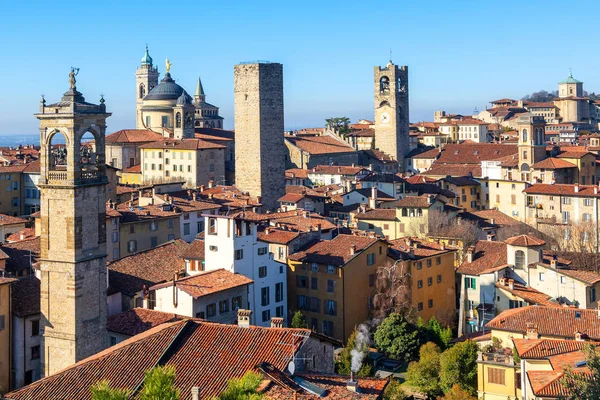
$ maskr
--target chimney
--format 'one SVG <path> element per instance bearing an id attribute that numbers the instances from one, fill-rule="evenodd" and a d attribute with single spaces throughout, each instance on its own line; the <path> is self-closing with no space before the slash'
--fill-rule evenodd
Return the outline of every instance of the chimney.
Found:
<path id="1" fill-rule="evenodd" d="M 24 240 L 25 238 L 25 234 L 22 232 L 21 231 L 19 238 L 20 236 L 20 240 Z"/>
<path id="2" fill-rule="evenodd" d="M 200 388 L 196 386 L 193 386 L 191 390 L 192 396 L 192 400 L 200 400 Z"/>
<path id="3" fill-rule="evenodd" d="M 557 265 L 557 261 L 556 256 L 553 256 L 551 260 L 550 261 L 550 266 L 552 269 L 556 269 Z"/>
<path id="4" fill-rule="evenodd" d="M 202 193 L 205 189 L 205 185 L 200 185 L 200 192 Z"/>
<path id="5" fill-rule="evenodd" d="M 537 325 L 533 323 L 528 322 L 526 325 L 526 339 L 537 339 L 539 338 L 538 329 Z"/>
<path id="6" fill-rule="evenodd" d="M 358 381 L 354 379 L 353 374 L 353 372 L 351 372 L 351 374 L 350 379 L 346 382 L 346 386 L 347 390 L 354 393 L 358 393 L 359 392 L 359 388 Z"/>
<path id="7" fill-rule="evenodd" d="M 355 255 L 356 251 L 356 245 L 354 244 L 353 243 L 350 247 L 350 255 Z"/>
<path id="8" fill-rule="evenodd" d="M 511 291 L 514 290 L 514 279 L 510 279 L 509 278 L 508 283 L 509 288 Z"/>
<path id="9" fill-rule="evenodd" d="M 211 178 L 211 180 L 209 180 L 208 184 L 208 188 L 213 188 L 214 184 L 214 182 Z"/>
<path id="10" fill-rule="evenodd" d="M 321 223 L 319 223 L 316 225 L 316 229 L 319 235 L 321 235 L 322 231 L 322 227 Z"/>
<path id="11" fill-rule="evenodd" d="M 271 328 L 283 328 L 283 323 L 284 319 L 280 317 L 272 317 L 271 320 Z"/>
<path id="12" fill-rule="evenodd" d="M 445 246 L 445 242 L 441 241 L 439 242 L 440 248 L 440 250 L 444 251 L 446 250 Z"/>
<path id="13" fill-rule="evenodd" d="M 369 207 L 372 209 L 376 209 L 377 207 L 377 189 L 374 185 L 371 189 L 371 196 L 369 200 Z"/>
<path id="14" fill-rule="evenodd" d="M 506 286 L 507 278 L 505 277 L 503 277 L 499 279 L 499 282 L 501 286 Z"/>
<path id="15" fill-rule="evenodd" d="M 238 309 L 237 316 L 238 314 L 238 326 L 244 328 L 249 328 L 250 324 L 250 317 L 253 311 L 244 309 Z"/>
<path id="16" fill-rule="evenodd" d="M 467 261 L 468 263 L 472 263 L 473 261 L 473 257 L 474 247 L 472 246 L 470 246 L 467 251 L 466 255 L 467 257 Z"/>
<path id="17" fill-rule="evenodd" d="M 495 225 L 495 219 L 493 218 L 490 219 L 490 224 Z"/>
<path id="18" fill-rule="evenodd" d="M 594 194 L 598 194 L 598 186 L 594 186 Z"/>
<path id="19" fill-rule="evenodd" d="M 487 236 L 487 241 L 494 241 L 494 234 L 490 233 L 488 233 Z"/>
<path id="20" fill-rule="evenodd" d="M 578 341 L 584 341 L 583 339 L 583 335 L 582 332 L 578 331 L 577 330 L 574 334 L 575 340 Z"/>
<path id="21" fill-rule="evenodd" d="M 576 183 L 574 185 L 574 193 L 578 193 L 579 191 L 579 185 L 580 184 Z"/>
<path id="22" fill-rule="evenodd" d="M 270 228 L 268 227 L 266 227 L 264 231 L 265 234 L 268 235 L 270 231 Z"/>

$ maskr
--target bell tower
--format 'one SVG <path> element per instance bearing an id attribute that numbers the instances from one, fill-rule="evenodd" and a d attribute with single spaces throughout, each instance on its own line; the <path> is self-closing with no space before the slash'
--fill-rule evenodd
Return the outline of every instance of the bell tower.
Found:
<path id="1" fill-rule="evenodd" d="M 141 66 L 136 71 L 136 129 L 146 129 L 145 123 L 142 119 L 141 112 L 141 107 L 143 103 L 143 99 L 154 87 L 158 85 L 158 81 L 159 75 L 157 67 L 153 67 L 153 60 L 149 54 L 147 45 L 144 55 L 141 60 Z"/>
<path id="2" fill-rule="evenodd" d="M 532 165 L 546 158 L 545 129 L 545 121 L 543 117 L 539 116 L 535 116 L 529 113 L 520 114 L 517 121 L 517 130 L 519 134 L 518 143 L 518 151 L 519 169 L 521 173 L 521 180 L 530 182 L 530 169 Z"/>
<path id="3" fill-rule="evenodd" d="M 392 157 L 398 162 L 399 171 L 404 171 L 404 156 L 410 152 L 409 137 L 409 106 L 408 83 L 408 67 L 394 65 L 391 60 L 385 67 L 375 66 L 374 72 L 375 147 Z"/>
<path id="4" fill-rule="evenodd" d="M 88 103 L 76 88 L 77 69 L 72 68 L 69 77 L 70 87 L 59 102 L 50 105 L 42 98 L 39 113 L 34 115 L 40 120 L 40 136 L 41 240 L 40 272 L 41 276 L 41 315 L 42 348 L 41 355 L 42 375 L 47 376 L 98 352 L 107 347 L 106 323 L 107 314 L 106 229 L 106 185 L 105 142 L 106 118 L 110 116 L 101 97 L 99 105 Z"/>

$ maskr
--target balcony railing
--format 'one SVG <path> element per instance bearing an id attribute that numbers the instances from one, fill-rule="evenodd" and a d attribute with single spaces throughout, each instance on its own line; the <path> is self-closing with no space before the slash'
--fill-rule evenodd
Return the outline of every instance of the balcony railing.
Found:
<path id="1" fill-rule="evenodd" d="M 48 180 L 50 183 L 54 182 L 58 182 L 65 181 L 67 178 L 67 172 L 65 171 L 49 171 L 48 176 Z"/>
<path id="2" fill-rule="evenodd" d="M 85 182 L 94 182 L 99 179 L 98 178 L 98 171 L 82 171 L 80 177 L 80 181 Z"/>

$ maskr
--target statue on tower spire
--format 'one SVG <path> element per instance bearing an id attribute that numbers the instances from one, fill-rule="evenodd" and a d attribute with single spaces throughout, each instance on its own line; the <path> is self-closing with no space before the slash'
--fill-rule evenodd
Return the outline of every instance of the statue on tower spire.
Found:
<path id="1" fill-rule="evenodd" d="M 79 71 L 79 68 L 77 68 L 71 67 L 71 70 L 69 74 L 69 80 L 70 90 L 75 91 L 76 89 L 76 81 L 75 77 L 76 77 Z"/>
<path id="2" fill-rule="evenodd" d="M 166 69 L 166 73 L 170 73 L 170 69 L 172 65 L 172 64 L 167 57 L 166 59 L 165 65 Z"/>

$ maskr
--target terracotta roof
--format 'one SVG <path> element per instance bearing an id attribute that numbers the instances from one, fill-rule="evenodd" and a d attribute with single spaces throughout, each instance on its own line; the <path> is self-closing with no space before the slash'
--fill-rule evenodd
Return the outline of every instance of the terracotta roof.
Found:
<path id="1" fill-rule="evenodd" d="M 428 208 L 432 206 L 435 202 L 435 196 L 426 194 L 419 196 L 408 196 L 395 202 L 394 205 L 397 208 L 405 207 L 418 208 Z"/>
<path id="2" fill-rule="evenodd" d="M 108 317 L 106 327 L 108 331 L 125 335 L 132 336 L 137 335 L 165 323 L 181 320 L 186 318 L 175 314 L 142 308 L 134 308 L 134 309 L 119 313 Z"/>
<path id="3" fill-rule="evenodd" d="M 439 157 L 433 164 L 480 164 L 481 161 L 488 161 L 515 154 L 518 154 L 518 149 L 516 145 L 488 143 L 464 143 L 460 144 L 447 144 L 442 150 Z"/>
<path id="4" fill-rule="evenodd" d="M 513 289 L 511 289 L 508 283 L 503 283 L 500 281 L 494 285 L 498 288 L 508 292 L 517 297 L 522 299 L 531 305 L 540 305 L 552 307 L 558 307 L 562 306 L 559 303 L 551 301 L 552 296 L 546 294 L 538 291 L 528 286 L 515 282 L 513 284 Z"/>
<path id="5" fill-rule="evenodd" d="M 399 176 L 395 174 L 389 173 L 371 173 L 361 179 L 361 182 L 367 182 L 390 183 L 401 183 L 405 180 Z"/>
<path id="6" fill-rule="evenodd" d="M 301 136 L 303 137 L 286 135 L 285 140 L 300 149 L 310 154 L 320 154 L 343 153 L 356 153 L 356 150 L 352 147 L 331 137 L 325 136 Z"/>
<path id="7" fill-rule="evenodd" d="M 35 234 L 35 229 L 33 228 L 25 228 L 8 236 L 5 240 L 9 243 L 19 242 L 17 241 L 32 239 L 36 237 Z"/>
<path id="8" fill-rule="evenodd" d="M 264 230 L 257 233 L 258 240 L 270 243 L 282 244 L 286 244 L 299 237 L 301 235 L 297 232 L 293 231 L 289 231 L 278 229 L 271 227 L 269 227 Z"/>
<path id="9" fill-rule="evenodd" d="M 12 299 L 13 313 L 20 318 L 24 318 L 30 316 L 35 315 L 40 313 L 40 280 L 33 274 L 21 278 L 12 284 L 12 289 L 11 293 Z"/>
<path id="10" fill-rule="evenodd" d="M 436 159 L 440 154 L 441 150 L 437 148 L 427 150 L 411 156 L 411 158 L 416 159 Z"/>
<path id="11" fill-rule="evenodd" d="M 16 278 L 12 278 L 0 276 L 0 285 L 12 283 L 16 281 L 17 280 Z"/>
<path id="12" fill-rule="evenodd" d="M 330 240 L 322 240 L 313 244 L 302 250 L 289 256 L 288 259 L 296 261 L 313 262 L 341 267 L 347 263 L 352 259 L 372 245 L 380 239 L 368 237 L 341 234 Z M 355 252 L 351 255 L 351 247 L 355 245 Z"/>
<path id="13" fill-rule="evenodd" d="M 345 134 L 345 137 L 374 137 L 374 129 L 366 128 L 368 129 L 363 129 L 350 132 Z"/>
<path id="14" fill-rule="evenodd" d="M 36 160 L 26 164 L 26 166 L 23 171 L 25 173 L 35 174 L 39 174 L 40 172 L 40 160 Z"/>
<path id="15" fill-rule="evenodd" d="M 131 296 L 141 290 L 143 285 L 147 287 L 172 279 L 174 273 L 179 273 L 185 269 L 185 264 L 181 255 L 188 249 L 189 245 L 182 240 L 178 239 L 177 240 L 163 244 L 151 249 L 139 252 L 112 262 L 108 263 L 109 275 L 109 282 L 111 289 Z"/>
<path id="16" fill-rule="evenodd" d="M 203 200 L 201 196 L 198 196 L 194 199 L 195 192 L 178 191 L 165 194 L 156 194 L 155 196 L 167 203 L 167 196 L 172 204 L 183 212 L 187 212 L 215 210 L 220 209 L 221 205 L 211 202 Z"/>
<path id="17" fill-rule="evenodd" d="M 346 400 L 371 399 L 373 400 L 380 399 L 386 386 L 389 381 L 387 379 L 367 378 L 358 378 L 358 384 L 360 389 L 357 393 L 349 391 L 346 386 L 349 377 L 336 375 L 297 374 L 291 376 L 274 367 L 273 365 L 266 363 L 261 363 L 258 368 L 265 378 L 257 391 L 263 395 L 265 399 L 276 400 L 306 400 L 327 399 L 341 399 Z M 308 383 L 316 386 L 324 390 L 324 394 L 320 396 L 306 390 L 301 387 L 297 381 L 300 379 Z"/>
<path id="18" fill-rule="evenodd" d="M 1 246 L 0 249 L 3 253 L 0 253 L 0 258 L 4 257 L 4 253 L 8 258 L 5 265 L 6 271 L 12 273 L 16 273 L 26 269 L 28 269 L 36 263 L 40 253 L 40 237 L 36 237 L 28 240 L 24 240 L 12 243 L 6 243 Z"/>
<path id="19" fill-rule="evenodd" d="M 399 239 L 388 241 L 391 245 L 390 257 L 397 259 L 417 259 L 431 257 L 453 251 L 456 249 L 446 246 L 438 242 L 430 240 L 422 239 L 415 237 L 404 237 Z"/>
<path id="20" fill-rule="evenodd" d="M 419 175 L 414 175 L 407 178 L 405 178 L 406 183 L 412 184 L 433 183 L 438 181 L 438 179 L 430 178 L 425 176 Z"/>
<path id="21" fill-rule="evenodd" d="M 563 151 L 557 155 L 558 158 L 562 158 L 579 159 L 584 157 L 589 154 L 593 155 L 594 154 L 590 152 L 586 152 L 585 147 L 583 151 Z"/>
<path id="22" fill-rule="evenodd" d="M 562 274 L 583 282 L 589 285 L 593 285 L 600 281 L 600 274 L 596 272 L 579 269 L 577 269 L 577 266 L 573 266 L 571 262 L 563 259 L 559 258 L 557 264 L 557 273 Z M 554 257 L 545 254 L 541 262 L 535 265 L 540 265 L 546 268 L 551 269 L 550 263 L 550 259 Z"/>
<path id="23" fill-rule="evenodd" d="M 159 140 L 162 136 L 159 134 L 150 130 L 140 129 L 125 129 L 113 133 L 105 137 L 105 144 L 120 143 L 142 143 L 153 142 Z"/>
<path id="24" fill-rule="evenodd" d="M 538 334 L 541 336 L 574 339 L 576 332 L 580 332 L 586 337 L 595 341 L 600 341 L 600 325 L 598 322 L 598 310 L 559 307 L 527 306 L 509 310 L 503 312 L 490 321 L 486 326 L 487 328 L 520 333 L 525 335 L 527 328 L 527 324 L 533 324 L 537 326 Z"/>
<path id="25" fill-rule="evenodd" d="M 561 382 L 564 375 L 564 371 L 528 371 L 527 376 L 528 378 L 535 396 L 546 398 L 561 398 L 568 395 L 568 391 Z"/>
<path id="26" fill-rule="evenodd" d="M 251 207 L 257 207 L 261 206 L 257 199 L 252 197 L 248 194 L 244 193 L 234 186 L 216 186 L 212 188 L 205 188 L 200 191 L 200 195 L 203 199 L 207 199 L 219 205 L 224 209 L 230 211 L 234 209 L 239 209 Z"/>
<path id="27" fill-rule="evenodd" d="M 573 168 L 577 168 L 576 165 L 564 160 L 559 158 L 549 157 L 534 164 L 530 168 L 539 169 L 554 169 Z"/>
<path id="28" fill-rule="evenodd" d="M 369 210 L 364 213 L 360 213 L 355 216 L 355 219 L 360 220 L 375 220 L 392 221 L 396 221 L 396 209 L 372 209 L 374 210 Z"/>
<path id="29" fill-rule="evenodd" d="M 532 194 L 536 194 L 559 195 L 577 197 L 600 197 L 599 193 L 595 193 L 599 187 L 595 185 L 560 184 L 535 184 L 523 190 L 523 193 Z M 578 191 L 575 192 L 576 187 Z"/>
<path id="30" fill-rule="evenodd" d="M 124 169 L 123 172 L 128 173 L 141 173 L 141 164 L 137 164 L 137 165 L 132 166 Z"/>
<path id="31" fill-rule="evenodd" d="M 121 215 L 121 222 L 124 223 L 134 222 L 146 220 L 151 220 L 161 218 L 176 217 L 181 214 L 174 207 L 170 210 L 166 209 L 161 205 L 134 206 L 136 205 L 129 206 L 128 202 L 117 204 L 116 209 Z"/>
<path id="32" fill-rule="evenodd" d="M 346 175 L 353 176 L 359 173 L 364 170 L 369 171 L 364 167 L 360 166 L 356 167 L 350 166 L 341 166 L 331 165 L 333 166 L 325 165 L 316 165 L 311 169 L 307 171 L 308 174 L 312 174 L 316 173 L 317 174 Z"/>
<path id="33" fill-rule="evenodd" d="M 186 250 L 181 253 L 181 257 L 185 259 L 204 260 L 205 258 L 205 244 L 204 240 L 200 240 L 196 239 L 190 243 Z"/>
<path id="34" fill-rule="evenodd" d="M 278 202 L 296 203 L 300 201 L 305 198 L 305 196 L 301 194 L 291 193 L 286 193 L 285 195 L 278 199 Z"/>
<path id="35" fill-rule="evenodd" d="M 518 354 L 521 359 L 540 359 L 571 352 L 582 350 L 589 342 L 573 340 L 535 339 L 519 339 L 513 338 L 512 340 L 515 348 Z"/>
<path id="36" fill-rule="evenodd" d="M 145 144 L 138 147 L 141 149 L 166 149 L 189 150 L 223 149 L 227 148 L 227 146 L 200 139 L 192 138 L 188 138 L 184 139 L 165 139 Z"/>
<path id="37" fill-rule="evenodd" d="M 363 154 L 365 154 L 369 157 L 376 159 L 377 161 L 385 164 L 389 164 L 396 163 L 396 161 L 390 156 L 379 150 L 374 149 L 371 149 L 367 150 L 363 150 Z"/>
<path id="38" fill-rule="evenodd" d="M 122 185 L 117 185 L 116 189 L 117 195 L 121 194 L 137 192 L 139 190 L 138 188 Z"/>
<path id="39" fill-rule="evenodd" d="M 430 169 L 421 173 L 421 175 L 431 176 L 435 176 L 444 177 L 449 175 L 454 176 L 465 176 L 470 175 L 476 177 L 481 177 L 482 173 L 481 164 L 460 165 L 462 164 L 444 164 L 436 165 L 434 161 L 434 163 Z"/>
<path id="40" fill-rule="evenodd" d="M 21 218 L 8 215 L 4 214 L 0 214 L 0 226 L 12 225 L 19 224 L 24 224 L 28 221 L 26 220 Z"/>
<path id="41" fill-rule="evenodd" d="M 515 100 L 507 98 L 502 98 L 502 99 L 491 101 L 489 102 L 493 104 L 500 103 L 514 103 L 515 101 Z"/>
<path id="42" fill-rule="evenodd" d="M 207 399 L 218 395 L 226 388 L 229 379 L 243 376 L 247 371 L 252 370 L 261 362 L 268 362 L 280 369 L 286 368 L 290 357 L 303 343 L 302 335 L 310 334 L 310 330 L 304 329 L 251 327 L 247 328 L 188 319 L 160 325 L 94 355 L 50 376 L 7 394 L 8 398 L 15 400 L 51 399 L 56 400 L 91 399 L 89 387 L 100 380 L 109 379 L 111 386 L 134 391 L 143 381 L 145 372 L 156 365 L 170 365 L 176 369 L 175 387 L 180 390 L 183 399 L 190 399 L 192 386 L 200 387 L 200 398 Z"/>
<path id="43" fill-rule="evenodd" d="M 233 140 L 235 136 L 235 132 L 231 130 L 228 130 L 216 128 L 205 128 L 195 127 L 195 135 L 207 135 L 212 137 L 211 140 Z"/>
<path id="44" fill-rule="evenodd" d="M 293 230 L 304 232 L 314 231 L 320 226 L 322 231 L 328 231 L 336 228 L 337 226 L 322 216 L 316 213 L 305 212 L 301 210 L 295 210 L 287 212 L 268 214 L 272 225 L 286 227 Z"/>
<path id="45" fill-rule="evenodd" d="M 375 200 L 382 201 L 392 201 L 396 200 L 395 198 L 382 191 L 377 189 L 376 192 L 377 199 Z M 362 188 L 360 189 L 356 189 L 349 193 L 356 192 L 362 195 L 363 197 L 370 198 L 372 194 L 372 188 Z"/>
<path id="46" fill-rule="evenodd" d="M 23 172 L 27 165 L 25 164 L 14 164 L 16 165 L 11 165 L 7 166 L 3 165 L 0 165 L 0 173 L 18 173 Z"/>
<path id="47" fill-rule="evenodd" d="M 452 184 L 456 186 L 480 186 L 480 183 L 474 179 L 468 176 L 457 176 L 459 177 L 453 176 L 448 176 L 442 179 L 448 183 Z"/>
<path id="48" fill-rule="evenodd" d="M 252 284 L 254 281 L 240 274 L 231 272 L 224 269 L 218 269 L 207 271 L 182 278 L 176 281 L 176 287 L 194 298 L 198 298 L 204 296 L 246 285 Z M 173 281 L 167 281 L 167 282 L 152 286 L 149 290 L 154 290 L 166 287 L 173 287 Z"/>
<path id="49" fill-rule="evenodd" d="M 469 263 L 466 256 L 457 271 L 457 272 L 464 275 L 478 275 L 488 273 L 507 266 L 507 247 L 506 243 L 493 241 L 484 241 L 480 240 L 476 244 L 473 251 L 473 261 Z"/>
<path id="50" fill-rule="evenodd" d="M 294 168 L 290 169 L 287 169 L 285 172 L 286 177 L 291 178 L 299 178 L 306 179 L 308 176 L 308 170 L 299 168 Z"/>
<path id="51" fill-rule="evenodd" d="M 516 236 L 512 237 L 505 240 L 505 244 L 506 243 L 513 246 L 528 247 L 541 246 L 547 244 L 544 240 L 528 235 L 523 234 Z"/>

